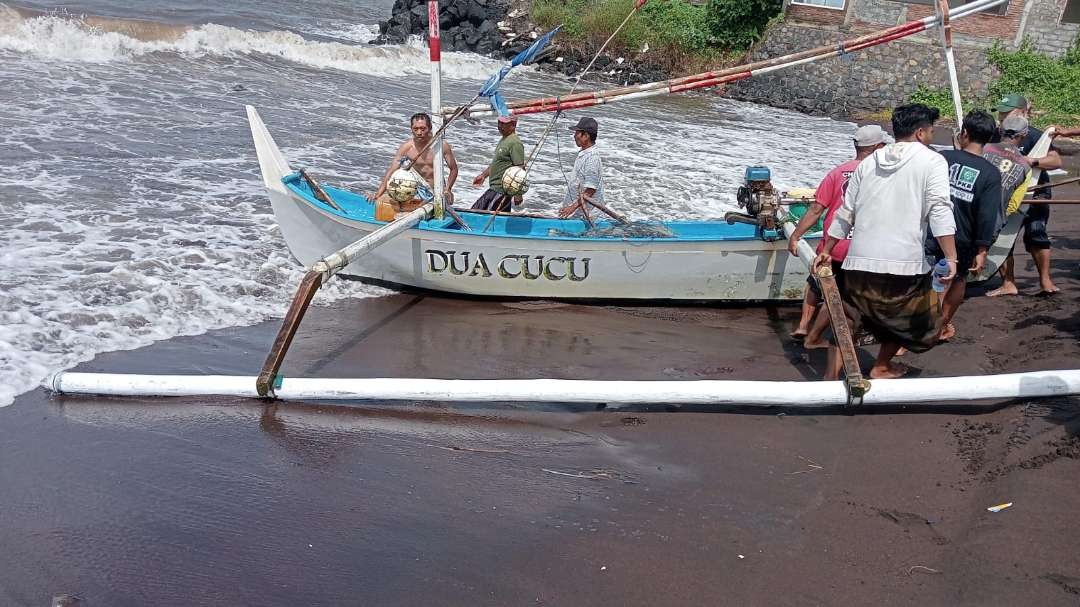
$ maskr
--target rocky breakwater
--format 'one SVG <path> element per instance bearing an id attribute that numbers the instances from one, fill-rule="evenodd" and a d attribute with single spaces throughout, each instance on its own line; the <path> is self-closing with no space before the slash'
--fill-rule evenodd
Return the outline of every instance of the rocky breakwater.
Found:
<path id="1" fill-rule="evenodd" d="M 449 51 L 471 52 L 499 58 L 511 58 L 530 44 L 544 32 L 529 19 L 530 2 L 526 0 L 456 0 L 440 2 L 440 31 L 443 49 Z M 375 44 L 403 44 L 412 36 L 426 37 L 428 30 L 427 0 L 395 0 L 389 20 L 380 23 L 380 35 L 374 40 Z M 660 80 L 665 77 L 663 71 L 650 63 L 644 51 L 633 57 L 600 55 L 590 72 L 590 79 L 597 79 L 624 85 Z M 555 43 L 533 62 L 542 69 L 575 76 L 585 67 L 592 56 L 562 43 L 558 37 Z"/>
<path id="2" fill-rule="evenodd" d="M 511 48 L 507 42 L 510 38 L 506 21 L 510 8 L 508 0 L 456 0 L 440 3 L 440 32 L 443 49 L 449 51 L 469 51 L 487 55 L 501 55 L 514 53 L 528 45 L 527 41 L 521 40 Z M 413 36 L 426 36 L 429 24 L 427 0 L 395 0 L 390 19 L 380 24 L 380 34 L 374 41 L 378 44 L 401 44 Z"/>

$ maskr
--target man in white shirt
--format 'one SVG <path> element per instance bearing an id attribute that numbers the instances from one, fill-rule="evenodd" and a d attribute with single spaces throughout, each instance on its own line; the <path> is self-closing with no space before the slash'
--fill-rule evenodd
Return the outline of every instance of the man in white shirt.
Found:
<path id="1" fill-rule="evenodd" d="M 921 104 L 909 104 L 894 109 L 892 124 L 896 142 L 879 150 L 860 164 L 850 178 L 843 205 L 828 228 L 826 242 L 814 265 L 830 265 L 832 250 L 840 240 L 852 233 L 850 245 L 843 267 L 845 277 L 844 298 L 859 312 L 862 322 L 882 345 L 870 374 L 870 378 L 897 378 L 907 373 L 907 367 L 892 360 L 902 346 L 916 352 L 926 351 L 938 343 L 942 324 L 939 297 L 931 288 L 930 267 L 925 258 L 924 245 L 928 225 L 937 240 L 948 264 L 949 273 L 940 281 L 948 286 L 957 275 L 957 253 L 954 236 L 956 229 L 950 194 L 949 166 L 943 156 L 929 148 L 938 111 Z"/>
<path id="2" fill-rule="evenodd" d="M 567 184 L 567 190 L 564 196 L 563 205 L 559 212 L 559 217 L 565 218 L 583 210 L 586 199 L 603 205 L 603 182 L 601 157 L 595 145 L 599 126 L 594 118 L 584 117 L 569 130 L 574 132 L 575 143 L 580 149 L 575 161 L 572 177 Z"/>

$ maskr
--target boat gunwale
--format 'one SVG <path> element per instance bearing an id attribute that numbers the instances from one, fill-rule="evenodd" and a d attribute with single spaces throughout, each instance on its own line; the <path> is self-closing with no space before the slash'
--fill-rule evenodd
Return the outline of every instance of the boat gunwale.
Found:
<path id="1" fill-rule="evenodd" d="M 450 219 L 436 220 L 444 225 L 432 225 L 431 220 L 421 222 L 415 229 L 424 232 L 470 236 L 479 236 L 520 240 L 536 240 L 568 242 L 615 243 L 622 242 L 640 245 L 651 244 L 702 243 L 740 243 L 757 242 L 762 244 L 764 249 L 774 249 L 781 240 L 769 242 L 756 236 L 718 238 L 714 237 L 603 237 L 556 236 L 533 234 L 511 234 L 491 231 L 480 234 L 459 229 L 444 227 L 455 223 Z M 334 218 L 365 224 L 375 229 L 388 223 L 371 218 L 355 216 L 334 208 L 298 186 L 301 179 L 299 170 L 282 177 L 281 181 L 290 195 L 300 200 Z M 684 225 L 695 226 L 727 223 L 722 220 L 688 220 L 686 221 L 665 221 L 659 222 L 666 226 L 675 226 Z M 361 195 L 331 186 L 324 186 L 324 188 L 357 196 Z M 549 221 L 580 221 L 570 219 L 550 218 Z M 470 213 L 470 209 L 454 209 L 463 214 Z M 816 235 L 808 233 L 807 238 L 813 239 Z M 483 214 L 486 218 L 492 215 Z M 508 214 L 503 217 L 514 217 Z"/>

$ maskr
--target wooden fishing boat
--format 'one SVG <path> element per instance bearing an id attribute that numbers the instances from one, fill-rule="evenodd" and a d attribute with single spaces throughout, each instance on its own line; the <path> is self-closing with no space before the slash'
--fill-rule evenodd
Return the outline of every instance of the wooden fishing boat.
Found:
<path id="1" fill-rule="evenodd" d="M 373 282 L 469 296 L 582 300 L 763 301 L 801 299 L 807 275 L 806 265 L 786 251 L 786 240 L 779 236 L 768 241 L 759 226 L 721 221 L 670 221 L 662 224 L 674 237 L 581 237 L 588 227 L 583 220 L 507 215 L 492 216 L 461 210 L 459 215 L 473 230 L 467 232 L 452 218 L 426 220 L 350 264 L 340 273 Z M 253 107 L 247 110 L 264 180 L 281 232 L 293 256 L 307 267 L 387 224 L 375 219 L 372 201 L 356 193 L 326 186 L 325 190 L 339 209 L 317 198 L 309 183 L 290 167 Z M 597 227 L 614 226 L 613 221 L 600 221 Z"/>

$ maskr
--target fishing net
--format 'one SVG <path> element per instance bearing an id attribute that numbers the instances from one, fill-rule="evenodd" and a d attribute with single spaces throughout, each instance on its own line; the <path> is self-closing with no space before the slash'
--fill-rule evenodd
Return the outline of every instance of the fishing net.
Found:
<path id="1" fill-rule="evenodd" d="M 657 221 L 633 221 L 623 224 L 606 222 L 587 229 L 583 231 L 570 231 L 553 228 L 549 230 L 549 236 L 556 237 L 601 238 L 623 239 L 646 238 L 674 238 L 675 234 L 671 229 L 661 222 Z"/>

